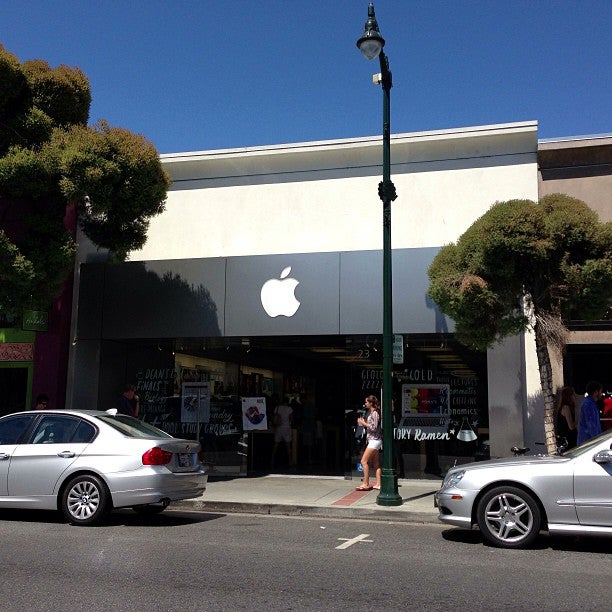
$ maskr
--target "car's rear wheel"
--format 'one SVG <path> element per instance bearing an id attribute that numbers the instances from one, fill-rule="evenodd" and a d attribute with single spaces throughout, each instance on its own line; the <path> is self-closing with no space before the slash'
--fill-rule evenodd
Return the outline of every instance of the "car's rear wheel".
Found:
<path id="1" fill-rule="evenodd" d="M 61 509 L 67 520 L 76 525 L 91 525 L 101 522 L 106 516 L 110 509 L 110 497 L 104 483 L 97 477 L 93 475 L 79 475 L 70 480 L 64 489 L 61 501 Z"/>
<path id="2" fill-rule="evenodd" d="M 133 506 L 133 510 L 138 513 L 142 515 L 154 515 L 159 514 L 165 510 L 169 506 L 169 501 L 165 501 L 155 504 L 141 505 Z"/>
<path id="3" fill-rule="evenodd" d="M 519 548 L 527 546 L 533 542 L 539 533 L 541 524 L 541 513 L 538 505 L 532 496 L 520 488 L 509 486 L 499 486 L 489 491 L 482 497 L 477 506 L 477 518 L 478 524 L 484 538 L 493 545 L 506 548 Z"/>

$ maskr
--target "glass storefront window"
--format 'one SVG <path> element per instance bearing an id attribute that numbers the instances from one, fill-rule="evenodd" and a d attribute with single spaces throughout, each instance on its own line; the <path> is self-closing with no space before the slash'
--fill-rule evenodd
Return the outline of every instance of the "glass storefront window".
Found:
<path id="1" fill-rule="evenodd" d="M 201 440 L 205 458 L 217 473 L 243 474 L 256 472 L 283 471 L 359 476 L 356 465 L 361 454 L 360 441 L 355 438 L 355 420 L 366 394 L 381 396 L 382 368 L 381 338 L 374 336 L 266 337 L 180 340 L 181 350 L 167 352 L 167 367 L 159 367 L 159 350 L 152 349 L 149 354 L 140 343 L 129 361 L 139 364 L 127 377 L 135 380 L 143 418 L 173 435 Z M 394 364 L 394 463 L 399 477 L 439 477 L 451 465 L 485 458 L 488 435 L 488 411 L 486 354 L 470 352 L 448 336 L 406 336 L 402 363 Z M 273 419 L 274 407 L 283 402 L 292 407 L 292 434 L 287 457 L 281 448 L 272 464 L 275 442 Z M 257 414 L 245 414 L 245 397 L 257 408 Z M 146 363 L 148 353 L 156 362 Z"/>

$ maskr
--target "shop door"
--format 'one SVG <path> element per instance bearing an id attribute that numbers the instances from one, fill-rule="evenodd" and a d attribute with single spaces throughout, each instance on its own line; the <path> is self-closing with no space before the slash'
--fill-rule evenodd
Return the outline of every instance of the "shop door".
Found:
<path id="1" fill-rule="evenodd" d="M 0 364 L 0 416 L 27 409 L 28 384 L 29 370 L 27 366 L 20 367 L 8 366 L 4 366 Z"/>

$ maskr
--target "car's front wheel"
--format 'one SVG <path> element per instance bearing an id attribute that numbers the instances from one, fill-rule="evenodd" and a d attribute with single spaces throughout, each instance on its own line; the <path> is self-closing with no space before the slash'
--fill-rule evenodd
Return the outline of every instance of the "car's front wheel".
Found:
<path id="1" fill-rule="evenodd" d="M 64 489 L 61 501 L 61 509 L 67 520 L 76 525 L 91 525 L 101 522 L 105 517 L 110 509 L 110 498 L 105 485 L 99 478 L 93 475 L 79 475 L 70 480 Z"/>
<path id="2" fill-rule="evenodd" d="M 493 545 L 506 548 L 519 548 L 527 546 L 533 542 L 539 533 L 541 525 L 541 513 L 538 505 L 532 495 L 519 488 L 510 486 L 499 486 L 487 492 L 480 500 L 477 507 L 477 517 L 478 525 L 484 538 Z"/>

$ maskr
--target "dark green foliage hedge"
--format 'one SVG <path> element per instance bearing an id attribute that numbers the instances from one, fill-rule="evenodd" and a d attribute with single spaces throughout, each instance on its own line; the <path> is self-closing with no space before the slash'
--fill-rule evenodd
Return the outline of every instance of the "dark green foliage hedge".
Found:
<path id="1" fill-rule="evenodd" d="M 0 44 L 0 312 L 18 316 L 25 308 L 46 308 L 59 293 L 72 268 L 76 246 L 72 237 L 63 225 L 66 212 L 71 206 L 77 207 L 79 224 L 87 236 L 98 246 L 109 250 L 111 259 L 123 260 L 130 251 L 144 246 L 150 218 L 163 211 L 169 181 L 153 145 L 143 137 L 101 121 L 94 126 L 87 126 L 91 98 L 89 82 L 80 69 L 62 65 L 54 69 L 41 59 L 22 63 Z"/>

